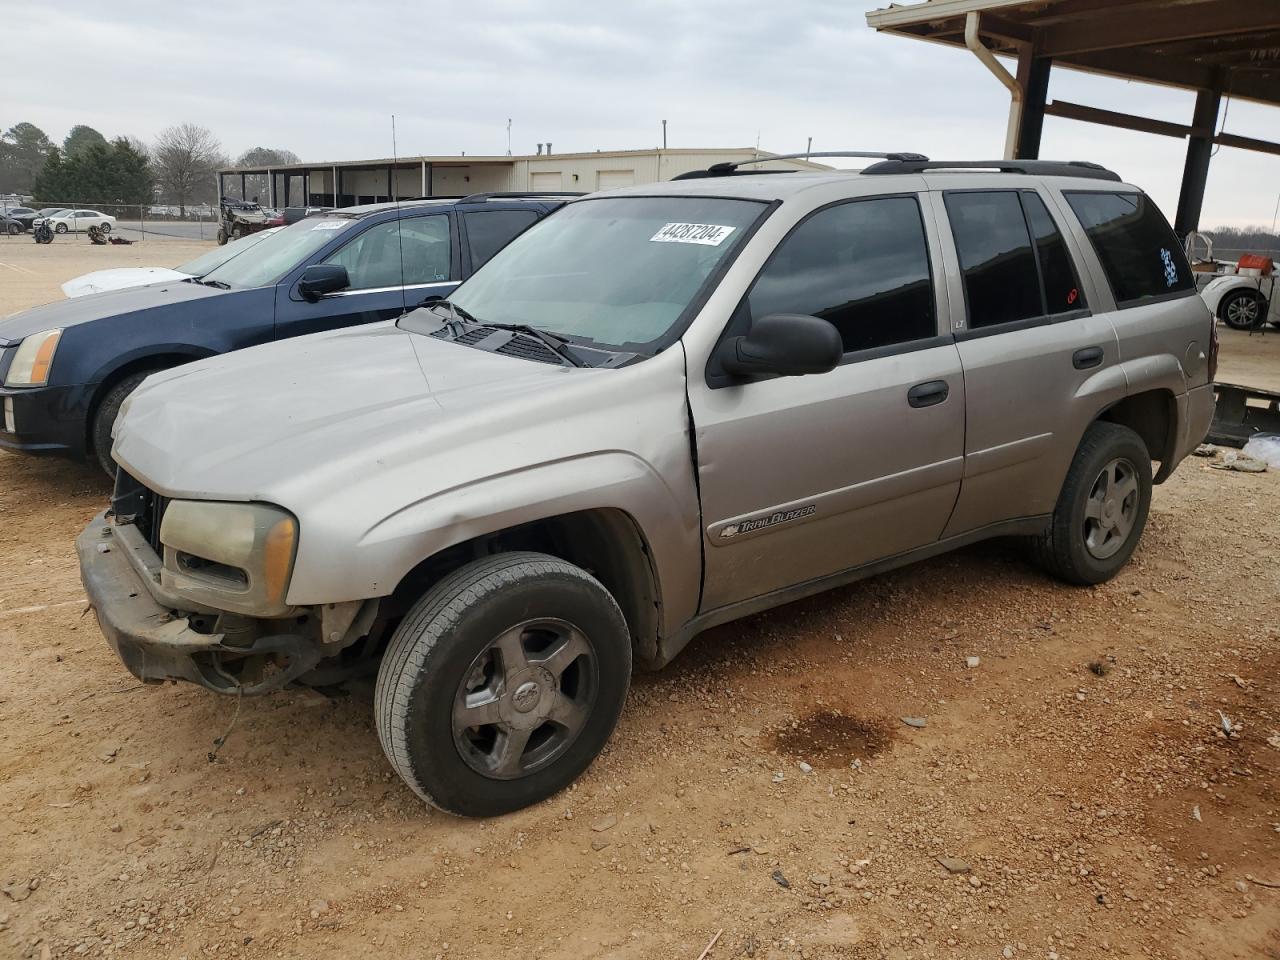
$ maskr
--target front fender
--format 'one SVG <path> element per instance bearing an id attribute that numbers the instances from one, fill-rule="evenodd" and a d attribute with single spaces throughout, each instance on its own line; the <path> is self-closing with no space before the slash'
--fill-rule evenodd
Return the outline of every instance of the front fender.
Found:
<path id="1" fill-rule="evenodd" d="M 302 605 L 388 595 L 417 564 L 449 547 L 488 534 L 540 520 L 592 509 L 617 509 L 630 517 L 648 546 L 663 605 L 664 629 L 673 629 L 696 614 L 701 568 L 698 505 L 689 461 L 683 469 L 660 469 L 634 454 L 622 451 L 604 451 L 563 459 L 489 477 L 433 493 L 396 511 L 367 530 L 344 556 L 302 550 L 288 593 L 288 603 Z M 304 522 L 302 536 L 309 536 Z"/>

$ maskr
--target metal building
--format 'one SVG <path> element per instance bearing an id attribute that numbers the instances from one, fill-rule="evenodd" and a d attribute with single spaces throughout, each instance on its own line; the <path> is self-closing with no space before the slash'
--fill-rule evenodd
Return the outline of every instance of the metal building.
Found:
<path id="1" fill-rule="evenodd" d="M 311 205 L 338 207 L 416 197 L 447 197 L 499 191 L 594 191 L 672 179 L 682 172 L 709 167 L 712 163 L 760 158 L 759 168 L 826 169 L 823 165 L 802 160 L 769 161 L 770 153 L 748 148 L 721 149 L 669 149 L 553 154 L 549 152 L 519 156 L 422 156 L 322 163 L 301 163 L 271 167 L 234 167 L 218 171 L 219 196 L 249 197 L 248 177 L 266 177 L 267 189 L 257 198 L 271 207 Z"/>
<path id="2" fill-rule="evenodd" d="M 1280 107 L 1280 0 L 924 0 L 891 6 L 867 14 L 867 24 L 879 31 L 967 48 L 1011 91 L 1005 158 L 1037 158 L 1045 114 L 1187 140 L 1184 172 L 1174 226 L 1180 236 L 1198 228 L 1210 159 L 1215 145 L 1280 155 L 1280 143 L 1233 135 L 1221 129 L 1222 102 L 1227 97 Z M 1189 123 L 1177 124 L 1064 101 L 1046 102 L 1050 71 L 1055 66 L 1197 91 L 1196 105 Z M 1017 58 L 1016 73 L 1010 73 L 994 54 Z"/>

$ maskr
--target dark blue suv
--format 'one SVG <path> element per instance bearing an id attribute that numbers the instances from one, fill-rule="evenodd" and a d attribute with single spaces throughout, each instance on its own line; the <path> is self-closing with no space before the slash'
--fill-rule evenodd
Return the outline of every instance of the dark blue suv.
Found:
<path id="1" fill-rule="evenodd" d="M 3 406 L 0 449 L 83 459 L 94 457 L 113 475 L 110 431 L 123 400 L 151 373 L 183 363 L 274 340 L 392 318 L 430 298 L 444 296 L 520 232 L 567 201 L 559 194 L 479 194 L 464 198 L 420 200 L 346 208 L 306 218 L 278 232 L 203 277 L 102 293 L 48 304 L 0 320 L 0 396 Z"/>

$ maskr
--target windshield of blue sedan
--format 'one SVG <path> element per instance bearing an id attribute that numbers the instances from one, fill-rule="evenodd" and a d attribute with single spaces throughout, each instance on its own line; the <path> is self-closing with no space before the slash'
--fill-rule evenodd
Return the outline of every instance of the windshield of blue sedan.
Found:
<path id="1" fill-rule="evenodd" d="M 252 248 L 246 256 L 237 256 L 204 275 L 203 282 L 215 285 L 225 285 L 232 288 L 251 288 L 274 284 L 312 254 L 358 221 L 350 218 L 330 216 L 307 218 L 264 238 Z"/>
<path id="2" fill-rule="evenodd" d="M 718 265 L 736 249 L 767 206 L 757 201 L 688 197 L 615 197 L 573 202 L 520 235 L 451 295 L 450 302 L 480 323 L 525 324 L 584 344 L 642 352 L 664 338 L 679 321 Z"/>

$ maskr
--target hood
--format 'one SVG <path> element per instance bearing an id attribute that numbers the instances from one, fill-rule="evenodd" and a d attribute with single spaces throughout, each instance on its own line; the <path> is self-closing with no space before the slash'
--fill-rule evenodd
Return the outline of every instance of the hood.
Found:
<path id="1" fill-rule="evenodd" d="M 169 268 L 149 267 L 131 267 L 96 271 L 72 279 L 62 284 L 61 289 L 68 298 L 73 298 L 98 293 L 157 283 L 175 282 L 187 279 L 190 275 Z"/>
<path id="2" fill-rule="evenodd" d="M 243 291 L 227 291 L 191 282 L 172 282 L 115 290 L 53 302 L 11 315 L 0 320 L 0 345 L 16 342 L 33 333 L 56 328 L 63 329 L 103 318 L 214 297 Z"/>
<path id="3" fill-rule="evenodd" d="M 610 372 L 569 368 L 504 356 L 405 331 L 387 322 L 277 342 L 178 367 L 152 376 L 128 399 L 116 427 L 114 456 L 130 473 L 166 495 L 239 500 L 280 500 L 280 491 L 301 473 L 350 472 L 354 461 L 373 467 L 402 454 L 405 441 L 475 410 L 493 411 L 524 406 L 575 374 L 582 380 Z"/>

